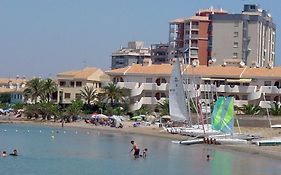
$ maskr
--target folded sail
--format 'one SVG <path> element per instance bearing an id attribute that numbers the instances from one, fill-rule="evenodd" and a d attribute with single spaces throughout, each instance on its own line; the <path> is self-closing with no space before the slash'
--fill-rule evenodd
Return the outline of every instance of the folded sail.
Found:
<path id="1" fill-rule="evenodd" d="M 187 112 L 186 100 L 183 83 L 182 76 L 181 72 L 180 65 L 178 58 L 177 58 L 173 66 L 172 74 L 171 75 L 169 85 L 169 107 L 171 119 L 175 121 L 181 121 L 188 120 L 189 118 Z"/>

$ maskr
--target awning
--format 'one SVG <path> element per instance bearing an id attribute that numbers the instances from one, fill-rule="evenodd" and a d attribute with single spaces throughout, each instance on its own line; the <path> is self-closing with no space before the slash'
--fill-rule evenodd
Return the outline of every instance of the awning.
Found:
<path id="1" fill-rule="evenodd" d="M 234 82 L 245 83 L 249 83 L 253 80 L 251 79 L 227 79 L 227 82 Z"/>
<path id="2" fill-rule="evenodd" d="M 202 80 L 207 80 L 214 81 L 218 80 L 216 81 L 225 81 L 225 79 L 221 78 L 202 78 Z"/>

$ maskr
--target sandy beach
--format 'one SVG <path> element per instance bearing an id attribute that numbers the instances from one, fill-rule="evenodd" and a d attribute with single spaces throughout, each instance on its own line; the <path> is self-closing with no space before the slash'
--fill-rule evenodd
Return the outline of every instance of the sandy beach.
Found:
<path id="1" fill-rule="evenodd" d="M 79 128 L 93 130 L 97 130 L 107 132 L 114 132 L 130 134 L 139 134 L 148 136 L 165 138 L 169 141 L 174 140 L 185 140 L 190 137 L 177 134 L 171 134 L 166 132 L 161 128 L 156 125 L 147 126 L 133 127 L 132 122 L 124 122 L 124 128 L 114 128 L 106 126 L 96 126 L 92 124 L 85 123 L 84 121 L 79 121 L 77 122 L 67 123 L 63 126 L 66 128 Z M 244 145 L 207 145 L 213 147 L 220 149 L 232 150 L 242 152 L 247 152 L 247 153 L 259 155 L 276 159 L 281 161 L 281 146 L 258 146 L 251 144 Z M 249 134 L 253 134 L 261 136 L 266 138 L 277 137 L 281 137 L 281 129 L 276 129 L 257 127 L 240 127 L 242 133 Z M 42 121 L 35 121 L 13 120 L 0 120 L 0 123 L 13 123 L 32 124 L 41 125 L 54 126 L 61 127 L 61 123 L 56 122 Z M 236 132 L 238 132 L 238 128 L 235 128 Z"/>

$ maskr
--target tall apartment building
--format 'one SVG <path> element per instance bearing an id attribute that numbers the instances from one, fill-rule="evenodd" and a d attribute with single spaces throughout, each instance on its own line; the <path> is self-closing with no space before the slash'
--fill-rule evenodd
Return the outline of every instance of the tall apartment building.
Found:
<path id="1" fill-rule="evenodd" d="M 168 52 L 169 46 L 168 44 L 164 44 L 160 43 L 161 44 L 152 44 L 151 47 L 151 58 L 152 64 L 159 64 L 166 63 L 170 63 L 170 61 L 168 57 Z"/>
<path id="2" fill-rule="evenodd" d="M 198 11 L 195 16 L 187 18 L 178 19 L 170 21 L 169 26 L 169 52 L 172 57 L 185 57 L 190 64 L 194 59 L 199 60 L 200 65 L 208 65 L 208 58 L 211 54 L 208 49 L 208 41 L 210 29 L 209 28 L 211 22 L 209 19 L 209 15 L 214 14 L 226 14 L 227 12 L 221 9 L 219 10 L 213 9 L 211 6 L 211 8 Z"/>
<path id="3" fill-rule="evenodd" d="M 115 69 L 129 66 L 133 64 L 142 64 L 144 59 L 146 58 L 150 58 L 150 48 L 148 48 L 144 47 L 144 43 L 140 41 L 131 41 L 133 42 L 128 42 L 128 47 L 119 49 L 113 53 L 112 54 L 112 62 L 111 69 Z"/>
<path id="4" fill-rule="evenodd" d="M 258 5 L 246 4 L 241 14 L 214 14 L 210 15 L 212 33 L 209 37 L 209 50 L 211 50 L 211 57 L 217 60 L 211 64 L 214 65 L 221 65 L 235 63 L 239 63 L 244 66 L 245 65 L 255 67 L 273 67 L 275 63 L 275 50 L 276 26 L 273 22 L 271 15 L 267 11 L 260 9 Z"/>

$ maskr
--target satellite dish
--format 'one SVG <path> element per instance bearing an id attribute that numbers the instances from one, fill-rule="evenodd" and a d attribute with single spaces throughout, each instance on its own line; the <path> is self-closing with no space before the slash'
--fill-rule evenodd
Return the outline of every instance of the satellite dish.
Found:
<path id="1" fill-rule="evenodd" d="M 193 67 L 197 67 L 199 64 L 199 60 L 196 59 L 192 61 L 192 65 Z"/>
<path id="2" fill-rule="evenodd" d="M 238 64 L 242 67 L 246 66 L 244 65 L 246 64 L 242 61 Z"/>

